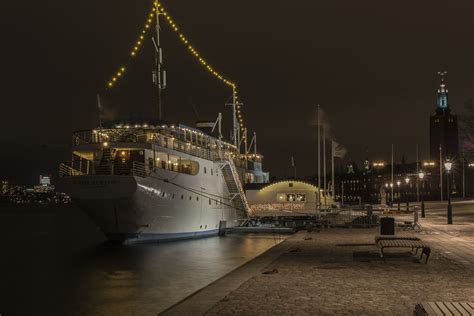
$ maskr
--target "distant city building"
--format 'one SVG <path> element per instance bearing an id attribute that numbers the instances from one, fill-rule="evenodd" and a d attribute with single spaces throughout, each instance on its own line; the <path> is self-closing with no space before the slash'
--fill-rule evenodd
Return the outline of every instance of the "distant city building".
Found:
<path id="1" fill-rule="evenodd" d="M 6 203 L 23 204 L 27 203 L 42 204 L 62 204 L 69 203 L 70 199 L 68 195 L 55 191 L 55 187 L 51 183 L 51 176 L 40 176 L 39 181 L 39 185 L 35 185 L 33 188 L 22 185 L 11 185 L 5 180 L 0 182 L 0 203 Z"/>
<path id="2" fill-rule="evenodd" d="M 443 199 L 447 199 L 446 171 L 443 166 L 447 159 L 454 162 L 455 166 L 451 172 L 450 183 L 450 195 L 462 197 L 463 193 L 468 197 L 474 195 L 474 164 L 468 164 L 459 154 L 458 123 L 457 115 L 452 112 L 448 97 L 448 89 L 444 77 L 445 73 L 441 73 L 441 82 L 437 94 L 436 109 L 430 118 L 430 159 L 412 163 L 406 163 L 403 157 L 401 163 L 393 165 L 393 183 L 392 179 L 392 166 L 383 161 L 375 161 L 371 163 L 366 159 L 363 163 L 363 167 L 360 172 L 355 161 L 348 161 L 344 172 L 338 175 L 336 183 L 336 200 L 349 204 L 364 203 L 378 203 L 416 201 L 422 197 L 426 200 Z M 418 173 L 421 169 L 425 174 L 423 181 L 419 180 Z M 408 185 L 404 179 L 409 178 Z"/>
<path id="3" fill-rule="evenodd" d="M 403 158 L 401 163 L 394 164 L 393 169 L 393 181 L 392 183 L 391 165 L 379 160 L 371 163 L 366 159 L 364 163 L 364 169 L 359 172 L 353 172 L 352 169 L 346 169 L 343 174 L 338 175 L 336 183 L 335 197 L 336 201 L 343 202 L 349 204 L 373 203 L 375 204 L 391 202 L 397 203 L 399 199 L 403 204 L 407 201 L 417 201 L 422 195 L 425 200 L 439 199 L 439 177 L 437 171 L 438 163 L 430 161 L 420 162 L 420 165 L 426 164 L 428 166 L 423 169 L 426 175 L 423 181 L 420 181 L 417 171 L 422 170 L 419 165 L 417 169 L 417 163 L 404 163 Z M 410 179 L 407 185 L 406 178 Z M 393 197 L 392 194 L 392 186 L 393 188 Z"/>
<path id="4" fill-rule="evenodd" d="M 448 89 L 443 76 L 442 76 L 440 85 L 437 94 L 437 104 L 435 113 L 430 118 L 430 156 L 432 160 L 447 159 L 457 159 L 459 156 L 458 124 L 457 115 L 453 114 L 450 107 L 448 96 Z"/>
<path id="5" fill-rule="evenodd" d="M 8 181 L 4 180 L 1 181 L 0 194 L 3 195 L 7 195 L 9 190 L 9 185 Z"/>
<path id="6" fill-rule="evenodd" d="M 39 181 L 39 185 L 34 186 L 34 192 L 41 193 L 45 193 L 54 192 L 55 188 L 52 184 L 51 186 L 51 178 L 50 176 L 46 176 L 40 175 Z"/>
<path id="7" fill-rule="evenodd" d="M 39 180 L 40 185 L 48 186 L 51 185 L 51 176 L 46 176 L 40 175 Z"/>

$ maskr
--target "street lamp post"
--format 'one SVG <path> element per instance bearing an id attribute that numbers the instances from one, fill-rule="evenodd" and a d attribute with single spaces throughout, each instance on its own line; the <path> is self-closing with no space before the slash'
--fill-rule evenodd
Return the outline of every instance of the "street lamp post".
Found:
<path id="1" fill-rule="evenodd" d="M 421 201 L 421 209 L 422 213 L 421 217 L 424 218 L 425 218 L 425 207 L 424 203 L 423 194 L 424 184 L 423 179 L 425 175 L 423 171 L 420 171 L 418 175 L 420 179 L 421 189 L 420 193 Z"/>
<path id="2" fill-rule="evenodd" d="M 391 189 L 390 200 L 390 207 L 393 207 L 393 188 L 392 190 L 393 186 L 393 183 L 389 183 L 391 184 L 389 185 Z"/>
<path id="3" fill-rule="evenodd" d="M 452 163 L 450 161 L 446 161 L 444 165 L 446 170 L 447 176 L 447 193 L 448 199 L 447 216 L 447 220 L 448 224 L 452 224 L 452 208 L 451 203 L 450 184 L 450 171 L 452 167 Z"/>
<path id="4" fill-rule="evenodd" d="M 395 183 L 397 183 L 398 192 L 398 196 L 397 200 L 398 204 L 398 211 L 400 211 L 400 187 L 401 181 L 399 180 Z"/>
<path id="5" fill-rule="evenodd" d="M 408 187 L 410 180 L 411 179 L 407 176 L 405 179 L 406 184 L 406 188 L 405 192 L 406 196 L 406 202 L 407 212 L 409 209 L 409 193 L 408 195 L 409 187 Z"/>
<path id="6" fill-rule="evenodd" d="M 386 204 L 389 205 L 389 195 L 388 191 L 389 193 L 388 189 L 389 185 L 388 183 L 385 183 L 385 191 L 386 197 L 385 195 L 386 199 Z"/>

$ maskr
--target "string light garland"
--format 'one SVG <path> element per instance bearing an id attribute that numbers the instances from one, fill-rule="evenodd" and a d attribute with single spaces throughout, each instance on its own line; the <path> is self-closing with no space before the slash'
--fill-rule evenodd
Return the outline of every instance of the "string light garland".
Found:
<path id="1" fill-rule="evenodd" d="M 153 17 L 155 16 L 155 3 L 151 9 L 149 14 L 147 16 L 144 26 L 136 40 L 129 54 L 127 62 L 123 65 L 118 68 L 114 74 L 106 84 L 106 89 L 109 89 L 115 86 L 117 83 L 124 75 L 128 66 L 129 62 L 137 56 L 144 42 L 147 33 L 152 25 L 153 21 Z"/>
<path id="2" fill-rule="evenodd" d="M 236 113 L 240 128 L 242 131 L 244 128 L 244 123 L 241 111 L 241 104 L 238 100 L 237 91 L 237 87 L 236 83 L 232 82 L 231 80 L 227 79 L 220 73 L 210 64 L 203 57 L 190 42 L 190 41 L 180 30 L 180 29 L 174 20 L 159 1 L 155 1 L 154 4 L 158 10 L 158 12 L 164 16 L 166 21 L 170 27 L 178 36 L 182 43 L 187 49 L 204 68 L 215 77 L 224 83 L 232 88 L 234 93 L 236 105 Z"/>
<path id="3" fill-rule="evenodd" d="M 154 19 L 157 9 L 159 14 L 163 16 L 170 27 L 178 36 L 178 37 L 187 49 L 204 68 L 216 78 L 233 89 L 233 95 L 236 105 L 236 114 L 240 129 L 242 132 L 244 129 L 244 123 L 241 108 L 242 103 L 239 102 L 236 83 L 226 78 L 204 59 L 202 55 L 195 49 L 188 38 L 181 32 L 176 23 L 160 2 L 154 1 L 150 12 L 147 16 L 144 26 L 130 51 L 127 62 L 117 69 L 106 85 L 106 89 L 110 89 L 116 86 L 119 80 L 123 78 L 129 64 L 138 54 L 148 32 L 157 21 Z"/>

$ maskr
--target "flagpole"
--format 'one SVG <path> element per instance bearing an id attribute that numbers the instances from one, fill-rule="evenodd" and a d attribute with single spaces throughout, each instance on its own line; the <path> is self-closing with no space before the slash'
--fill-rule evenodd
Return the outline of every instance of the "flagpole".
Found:
<path id="1" fill-rule="evenodd" d="M 439 148 L 439 157 L 440 175 L 440 200 L 443 201 L 443 182 L 442 165 L 442 147 L 440 143 Z"/>
<path id="2" fill-rule="evenodd" d="M 335 179 L 334 162 L 334 140 L 332 140 L 331 145 L 331 174 L 332 180 L 331 178 L 332 184 L 332 189 L 331 191 L 333 200 L 334 202 L 335 196 Z"/>
<path id="3" fill-rule="evenodd" d="M 391 205 L 393 202 L 393 195 L 394 171 L 394 146 L 392 143 L 391 150 L 391 186 Z"/>
<path id="4" fill-rule="evenodd" d="M 291 160 L 292 166 L 294 170 L 294 179 L 296 179 L 296 166 L 294 156 L 291 156 Z"/>
<path id="5" fill-rule="evenodd" d="M 317 108 L 317 120 L 318 144 L 318 148 L 317 152 L 318 158 L 317 157 L 318 165 L 318 202 L 317 207 L 319 210 L 321 202 L 320 200 L 321 198 L 320 192 L 321 193 L 320 187 L 321 187 L 320 168 L 320 106 L 318 103 Z"/>
<path id="6" fill-rule="evenodd" d="M 462 143 L 462 193 L 463 191 L 462 195 L 465 200 L 466 195 L 465 194 L 465 157 L 464 144 L 464 140 Z"/>
<path id="7" fill-rule="evenodd" d="M 327 190 L 326 171 L 326 139 L 325 128 L 323 127 L 323 169 L 323 179 L 324 185 L 323 183 L 324 192 L 323 190 L 324 196 L 324 205 L 326 208 L 327 202 L 326 198 L 327 194 Z"/>
<path id="8" fill-rule="evenodd" d="M 100 96 L 100 94 L 97 94 L 97 105 L 98 109 L 99 127 L 99 135 L 98 139 L 100 143 L 101 142 L 102 128 L 102 106 Z"/>
<path id="9" fill-rule="evenodd" d="M 417 202 L 419 202 L 420 195 L 420 191 L 419 186 L 420 182 L 419 179 L 420 181 L 418 174 L 419 176 L 419 155 L 418 144 L 416 144 L 416 171 L 417 175 L 416 177 L 417 181 L 416 185 L 417 193 Z"/>

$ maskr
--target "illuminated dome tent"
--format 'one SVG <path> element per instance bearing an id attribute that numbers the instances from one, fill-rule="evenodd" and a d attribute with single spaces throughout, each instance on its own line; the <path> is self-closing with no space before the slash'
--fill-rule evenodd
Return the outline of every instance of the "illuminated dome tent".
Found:
<path id="1" fill-rule="evenodd" d="M 315 213 L 318 193 L 318 187 L 310 183 L 294 180 L 286 180 L 265 185 L 246 185 L 246 194 L 249 205 L 252 210 L 254 215 L 272 215 L 294 213 Z M 328 193 L 327 197 L 321 189 L 320 194 L 321 208 L 332 206 L 333 200 Z"/>

